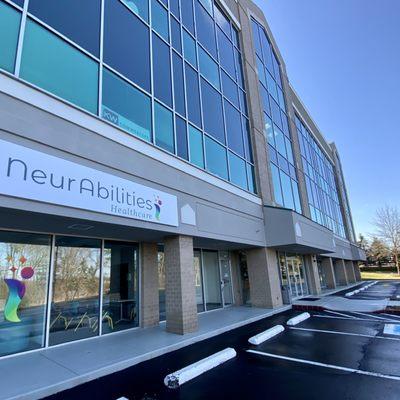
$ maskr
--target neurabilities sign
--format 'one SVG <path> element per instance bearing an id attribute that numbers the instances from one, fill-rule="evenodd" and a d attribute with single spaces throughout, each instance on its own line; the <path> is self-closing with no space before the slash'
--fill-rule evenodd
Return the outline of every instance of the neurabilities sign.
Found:
<path id="1" fill-rule="evenodd" d="M 0 193 L 6 195 L 99 212 L 156 223 L 174 226 L 178 226 L 177 197 L 128 180 L 37 151 L 25 147 L 0 140 Z"/>

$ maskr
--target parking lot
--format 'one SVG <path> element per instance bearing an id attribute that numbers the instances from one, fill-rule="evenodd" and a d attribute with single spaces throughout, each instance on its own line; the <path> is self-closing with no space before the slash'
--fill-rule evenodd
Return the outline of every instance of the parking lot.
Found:
<path id="1" fill-rule="evenodd" d="M 400 399 L 400 336 L 384 334 L 385 324 L 400 325 L 400 316 L 382 313 L 378 314 L 341 311 L 330 311 L 310 312 L 311 317 L 297 325 L 290 327 L 286 325 L 287 320 L 301 312 L 291 310 L 187 347 L 51 397 L 52 400 L 89 398 L 98 399 L 117 399 L 123 396 L 129 399 L 218 399 L 222 398 L 243 399 Z M 237 357 L 184 384 L 178 389 L 167 389 L 162 382 L 166 375 L 227 347 L 233 347 L 237 352 Z M 285 331 L 258 346 L 249 345 L 248 338 L 277 324 L 284 325 Z M 386 286 L 380 283 L 365 291 L 364 296 L 396 295 L 400 283 L 396 282 Z"/>

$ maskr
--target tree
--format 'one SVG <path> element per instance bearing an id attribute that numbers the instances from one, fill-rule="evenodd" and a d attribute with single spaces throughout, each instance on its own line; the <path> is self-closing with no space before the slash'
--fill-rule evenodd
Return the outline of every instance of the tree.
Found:
<path id="1" fill-rule="evenodd" d="M 376 233 L 377 237 L 383 240 L 389 246 L 393 256 L 397 270 L 397 271 L 400 276 L 400 269 L 398 257 L 399 252 L 400 248 L 400 213 L 397 207 L 393 207 L 386 205 L 386 206 L 377 210 L 374 222 L 376 229 Z"/>
<path id="2" fill-rule="evenodd" d="M 369 261 L 373 262 L 374 264 L 377 263 L 380 267 L 383 262 L 387 262 L 390 256 L 390 250 L 384 241 L 376 237 L 373 237 L 371 242 L 367 249 L 366 250 L 367 257 Z"/>
<path id="3" fill-rule="evenodd" d="M 367 251 L 368 245 L 369 244 L 368 241 L 363 234 L 360 233 L 358 243 L 359 247 L 365 251 Z"/>

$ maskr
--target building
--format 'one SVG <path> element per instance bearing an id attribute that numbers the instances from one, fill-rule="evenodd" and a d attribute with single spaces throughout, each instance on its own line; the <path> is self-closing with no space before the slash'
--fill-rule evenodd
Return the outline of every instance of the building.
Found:
<path id="1" fill-rule="evenodd" d="M 360 280 L 357 262 L 366 256 L 357 246 L 341 164 L 336 147 L 325 140 L 288 81 L 284 63 L 262 12 L 249 0 L 75 0 L 56 2 L 52 0 L 0 0 L 0 332 L 0 356 L 17 354 L 128 329 L 153 326 L 166 319 L 166 331 L 180 335 L 197 330 L 199 313 L 230 306 L 248 305 L 273 309 L 308 294 L 319 294 L 323 288 L 334 288 Z"/>

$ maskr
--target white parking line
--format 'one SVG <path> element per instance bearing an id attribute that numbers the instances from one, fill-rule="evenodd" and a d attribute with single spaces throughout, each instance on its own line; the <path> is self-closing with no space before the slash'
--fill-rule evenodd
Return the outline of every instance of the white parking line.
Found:
<path id="1" fill-rule="evenodd" d="M 338 331 L 324 330 L 307 328 L 291 327 L 289 327 L 289 329 L 305 331 L 317 332 L 319 333 L 334 334 L 341 335 L 354 336 L 370 338 L 377 339 L 391 340 L 400 341 L 400 339 L 398 338 L 394 338 L 381 336 L 377 336 L 358 333 L 354 333 Z"/>
<path id="2" fill-rule="evenodd" d="M 361 322 L 361 321 L 368 322 L 378 323 L 379 321 L 371 319 L 359 318 L 352 319 L 350 318 L 345 318 L 343 317 L 326 315 L 314 314 L 313 317 L 325 318 L 332 319 L 337 319 L 350 321 L 354 321 Z M 381 322 L 395 322 L 392 320 L 388 320 L 390 319 L 383 321 Z M 397 320 L 395 321 L 396 323 L 397 321 Z"/>
<path id="3" fill-rule="evenodd" d="M 359 312 L 352 311 L 352 313 L 366 317 L 367 317 L 380 320 L 387 321 L 396 322 L 396 320 L 392 319 L 390 319 L 369 314 L 366 314 Z"/>
<path id="4" fill-rule="evenodd" d="M 350 319 L 359 319 L 359 317 L 357 317 L 350 315 L 337 312 L 329 310 L 324 310 L 325 312 L 334 314 L 346 317 Z"/>
<path id="5" fill-rule="evenodd" d="M 274 354 L 270 353 L 266 353 L 254 350 L 247 350 L 247 352 L 257 354 L 266 357 L 274 358 L 289 361 L 316 366 L 332 369 L 369 376 L 387 379 L 393 380 L 400 381 L 400 376 L 389 375 L 361 370 L 345 367 L 329 364 L 322 363 L 309 360 L 301 359 Z"/>

